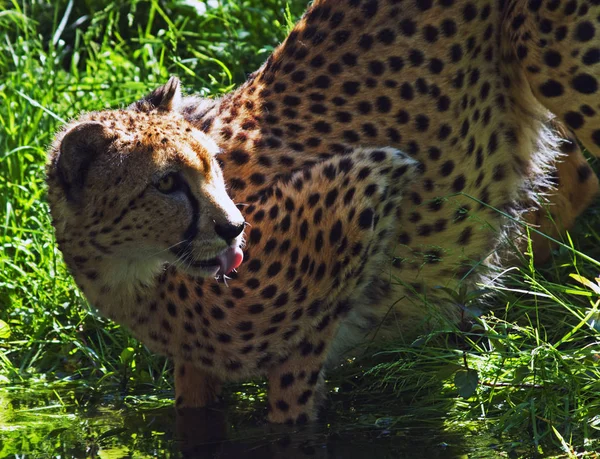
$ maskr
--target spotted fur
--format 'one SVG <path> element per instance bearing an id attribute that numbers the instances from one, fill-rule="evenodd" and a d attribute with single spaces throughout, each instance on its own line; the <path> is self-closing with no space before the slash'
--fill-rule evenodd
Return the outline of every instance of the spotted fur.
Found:
<path id="1" fill-rule="evenodd" d="M 190 274 L 184 266 L 172 264 L 157 276 L 148 275 L 127 299 L 103 288 L 106 272 L 89 279 L 83 274 L 105 256 L 93 244 L 92 226 L 106 223 L 107 216 L 96 215 L 77 220 L 50 166 L 50 200 L 62 251 L 80 286 L 97 307 L 128 327 L 153 350 L 172 356 L 176 363 L 176 400 L 179 407 L 204 406 L 215 398 L 223 381 L 258 375 L 268 376 L 270 419 L 276 422 L 300 423 L 314 418 L 325 359 L 375 329 L 380 337 L 392 337 L 459 316 L 459 310 L 437 287 L 457 288 L 463 281 L 471 284 L 484 278 L 488 268 L 499 261 L 496 255 L 503 236 L 516 237 L 505 216 L 513 214 L 558 236 L 597 193 L 598 184 L 567 125 L 592 153 L 600 154 L 597 91 L 600 57 L 599 5 L 593 0 L 346 0 L 316 0 L 283 43 L 241 87 L 217 101 L 188 96 L 179 101 L 173 82 L 157 92 L 178 100 L 168 110 L 156 111 L 155 94 L 131 106 L 128 111 L 97 114 L 118 124 L 129 115 L 139 119 L 133 131 L 151 129 L 156 115 L 181 116 L 178 126 L 192 126 L 213 139 L 223 152 L 218 156 L 230 195 L 240 206 L 247 223 L 245 261 L 228 284 Z M 95 205 L 112 192 L 130 196 L 131 190 L 100 175 L 96 178 L 91 169 L 84 187 Z M 542 259 L 550 249 L 543 239 L 534 241 Z M 419 178 L 411 181 L 416 166 L 394 147 L 419 161 Z"/>

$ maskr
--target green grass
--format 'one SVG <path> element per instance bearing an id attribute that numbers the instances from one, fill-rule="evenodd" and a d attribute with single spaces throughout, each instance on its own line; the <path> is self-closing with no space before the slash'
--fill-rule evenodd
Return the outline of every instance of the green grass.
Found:
<path id="1" fill-rule="evenodd" d="M 59 126 L 82 111 L 124 106 L 177 74 L 189 91 L 212 96 L 227 92 L 245 79 L 270 53 L 305 7 L 304 1 L 295 0 L 288 5 L 276 0 L 229 0 L 209 6 L 197 1 L 38 1 L 0 3 L 0 356 L 0 384 L 9 387 L 72 383 L 93 387 L 93 391 L 121 393 L 159 392 L 171 388 L 169 363 L 149 353 L 122 329 L 92 311 L 72 281 L 57 250 L 45 199 L 43 160 L 48 145 Z M 476 426 L 540 452 L 561 451 L 570 456 L 597 449 L 600 425 L 600 288 L 596 279 L 600 272 L 600 215 L 596 208 L 587 213 L 546 268 L 535 268 L 527 257 L 521 265 L 504 273 L 505 287 L 486 301 L 492 308 L 482 308 L 480 292 L 448 292 L 465 305 L 465 327 L 442 330 L 411 343 L 400 344 L 341 369 L 332 379 L 332 386 L 372 396 L 374 412 L 378 409 L 373 390 L 384 386 L 409 408 L 417 420 L 432 416 L 442 419 L 447 429 L 467 432 Z"/>

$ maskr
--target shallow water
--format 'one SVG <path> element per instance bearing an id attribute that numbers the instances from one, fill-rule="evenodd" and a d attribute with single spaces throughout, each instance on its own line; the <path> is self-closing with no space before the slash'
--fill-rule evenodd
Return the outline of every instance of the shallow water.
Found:
<path id="1" fill-rule="evenodd" d="M 333 394 L 320 422 L 302 427 L 273 426 L 264 422 L 264 387 L 247 383 L 228 391 L 223 405 L 177 417 L 172 405 L 172 393 L 133 396 L 99 395 L 90 387 L 31 388 L 17 387 L 0 387 L 0 458 L 97 458 L 193 457 L 226 459 L 241 458 L 316 458 L 339 459 L 417 458 L 516 457 L 526 453 L 515 451 L 515 443 L 499 442 L 472 424 L 462 432 L 450 432 L 444 429 L 442 417 L 419 420 L 391 396 L 380 396 L 375 405 L 369 400 L 345 394 Z"/>

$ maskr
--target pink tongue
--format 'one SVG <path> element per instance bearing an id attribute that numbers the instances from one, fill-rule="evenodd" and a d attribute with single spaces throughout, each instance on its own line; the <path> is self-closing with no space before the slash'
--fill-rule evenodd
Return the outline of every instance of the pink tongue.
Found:
<path id="1" fill-rule="evenodd" d="M 217 257 L 220 265 L 219 274 L 229 274 L 233 270 L 239 267 L 243 260 L 243 254 L 242 250 L 238 247 L 230 247 L 223 253 Z"/>

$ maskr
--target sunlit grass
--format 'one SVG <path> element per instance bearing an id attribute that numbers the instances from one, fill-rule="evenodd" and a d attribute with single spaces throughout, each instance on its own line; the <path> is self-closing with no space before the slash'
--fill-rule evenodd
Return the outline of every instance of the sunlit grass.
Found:
<path id="1" fill-rule="evenodd" d="M 104 393 L 127 394 L 171 389 L 170 366 L 163 358 L 152 355 L 120 328 L 91 310 L 71 279 L 56 248 L 46 203 L 43 166 L 47 147 L 58 127 L 82 111 L 124 106 L 164 82 L 173 73 L 181 77 L 187 90 L 206 95 L 218 95 L 234 88 L 267 57 L 305 7 L 304 1 L 296 0 L 287 5 L 276 0 L 211 2 L 177 1 L 87 2 L 38 0 L 31 2 L 10 2 L 0 14 L 0 300 L 0 385 L 7 387 L 32 387 L 73 383 L 89 385 L 91 402 Z M 536 268 L 528 257 L 521 265 L 503 273 L 504 285 L 482 306 L 479 292 L 454 292 L 464 299 L 467 328 L 447 328 L 408 344 L 388 348 L 358 364 L 346 366 L 332 377 L 331 386 L 369 395 L 373 413 L 392 396 L 406 406 L 413 418 L 425 422 L 428 417 L 442 419 L 447 429 L 467 429 L 473 423 L 544 452 L 553 447 L 568 453 L 596 450 L 600 422 L 600 344 L 598 266 L 600 239 L 598 208 L 587 213 L 546 268 Z M 384 389 L 382 400 L 375 393 Z"/>

